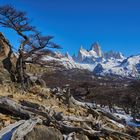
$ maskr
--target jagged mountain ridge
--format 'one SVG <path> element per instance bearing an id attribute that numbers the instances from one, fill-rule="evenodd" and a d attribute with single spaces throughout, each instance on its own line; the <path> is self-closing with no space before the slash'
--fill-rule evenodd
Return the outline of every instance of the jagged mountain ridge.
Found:
<path id="1" fill-rule="evenodd" d="M 75 68 L 82 69 L 87 69 L 93 72 L 94 74 L 104 76 L 108 75 L 111 76 L 119 76 L 133 78 L 138 78 L 140 75 L 140 55 L 132 56 L 126 58 L 121 52 L 115 52 L 111 51 L 107 52 L 102 52 L 100 45 L 98 43 L 94 43 L 89 50 L 84 49 L 81 45 L 81 47 L 78 52 L 78 53 L 77 57 L 76 55 L 71 56 L 68 52 L 64 55 L 61 53 L 55 52 L 55 55 L 53 56 L 44 56 L 42 60 L 44 60 L 48 62 L 52 62 L 52 61 L 62 66 L 67 69 L 71 69 Z"/>
<path id="2" fill-rule="evenodd" d="M 87 63 L 86 60 L 89 59 L 93 60 L 93 62 L 94 64 L 94 61 L 98 61 L 99 59 L 103 61 L 110 59 L 118 59 L 122 60 L 126 58 L 121 54 L 123 53 L 110 51 L 108 52 L 102 52 L 100 45 L 98 43 L 94 43 L 91 47 L 90 50 L 88 50 L 84 49 L 81 45 L 81 47 L 78 53 L 78 56 L 73 57 L 73 59 L 77 62 L 83 63 L 83 62 Z"/>

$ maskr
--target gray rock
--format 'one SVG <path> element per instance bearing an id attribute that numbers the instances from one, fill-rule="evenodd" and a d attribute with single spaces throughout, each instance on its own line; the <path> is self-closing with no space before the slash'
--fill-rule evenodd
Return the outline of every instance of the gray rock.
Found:
<path id="1" fill-rule="evenodd" d="M 86 135 L 82 134 L 77 134 L 75 139 L 73 140 L 89 140 L 89 139 Z"/>
<path id="2" fill-rule="evenodd" d="M 25 136 L 24 140 L 63 140 L 63 136 L 60 131 L 54 128 L 48 127 L 41 125 L 36 125 L 38 126 L 34 126 L 36 127 L 29 133 Z"/>

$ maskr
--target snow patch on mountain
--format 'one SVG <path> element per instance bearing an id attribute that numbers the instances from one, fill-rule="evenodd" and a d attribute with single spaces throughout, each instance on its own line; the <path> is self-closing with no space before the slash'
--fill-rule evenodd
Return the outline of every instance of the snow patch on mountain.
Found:
<path id="1" fill-rule="evenodd" d="M 84 49 L 81 45 L 81 49 L 80 47 L 77 58 L 74 54 L 73 60 L 74 59 L 76 62 L 83 63 L 95 63 L 97 61 L 102 59 L 102 52 L 99 45 L 97 44 L 99 43 L 94 43 L 91 47 L 91 49 L 89 50 Z"/>
<path id="2" fill-rule="evenodd" d="M 126 77 L 139 77 L 140 75 L 140 55 L 135 56 L 131 56 L 127 58 L 119 52 L 115 52 L 111 51 L 103 53 L 100 46 L 99 47 L 99 43 L 94 43 L 89 50 L 84 49 L 82 45 L 80 49 L 79 49 L 77 57 L 76 55 L 71 56 L 67 51 L 65 55 L 59 52 L 55 52 L 55 56 L 44 56 L 42 59 L 42 60 L 50 62 L 56 62 L 61 65 L 65 67 L 67 69 L 71 69 L 75 68 L 82 69 L 87 69 L 91 71 L 93 71 L 94 74 L 99 75 L 105 76 L 106 75 L 116 75 Z"/>
<path id="3" fill-rule="evenodd" d="M 62 56 L 64 57 L 58 57 L 46 56 L 41 59 L 44 61 L 46 61 L 52 63 L 58 63 L 59 66 L 63 66 L 67 69 L 71 69 L 76 68 L 83 69 L 83 67 L 79 64 L 75 62 L 75 61 L 68 57 Z"/>

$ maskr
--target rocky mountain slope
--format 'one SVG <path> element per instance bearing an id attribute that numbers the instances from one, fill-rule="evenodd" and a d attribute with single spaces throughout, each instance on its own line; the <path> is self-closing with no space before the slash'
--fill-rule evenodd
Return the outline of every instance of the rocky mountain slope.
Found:
<path id="1" fill-rule="evenodd" d="M 113 76 L 120 76 L 130 78 L 139 78 L 140 74 L 140 55 L 126 57 L 121 54 L 123 53 L 110 51 L 108 52 L 103 53 L 98 43 L 94 43 L 91 47 L 90 50 L 87 50 L 82 47 L 80 48 L 77 57 L 76 55 L 70 56 L 68 52 L 64 55 L 59 52 L 55 52 L 55 55 L 51 56 L 44 56 L 42 60 L 45 61 L 46 61 L 47 65 L 49 62 L 50 64 L 52 63 L 67 69 L 71 69 L 75 68 L 82 69 L 86 69 L 92 72 L 97 75 L 104 76 L 108 75 Z"/>
<path id="2" fill-rule="evenodd" d="M 129 86 L 130 81 L 125 80 L 120 83 L 117 79 L 113 79 L 93 76 L 90 72 L 86 70 L 82 70 L 78 69 L 56 71 L 51 68 L 43 68 L 42 72 L 40 73 L 40 69 L 41 69 L 39 65 L 32 65 L 28 67 L 28 72 L 31 76 L 34 72 L 41 74 L 46 83 L 46 88 L 36 84 L 29 89 L 25 94 L 19 89 L 17 85 L 11 82 L 10 79 L 7 79 L 8 75 L 2 67 L 0 72 L 3 76 L 2 83 L 0 83 L 0 122 L 1 120 L 0 129 L 0 138 L 3 140 L 15 140 L 19 139 L 30 140 L 46 140 L 46 138 L 50 140 L 91 140 L 95 139 L 104 140 L 110 140 L 114 139 L 118 140 L 122 139 L 125 140 L 130 140 L 139 139 L 140 134 L 139 127 L 131 127 L 131 125 L 136 125 L 136 123 L 132 122 L 132 118 L 130 116 L 126 116 L 124 112 L 119 113 L 120 108 L 113 108 L 118 112 L 110 112 L 107 104 L 103 100 L 112 94 L 109 90 L 110 95 L 106 91 L 110 89 L 120 89 L 124 90 L 125 87 Z M 95 100 L 96 96 L 100 93 L 103 99 Z M 104 104 L 106 106 L 101 108 L 100 104 Z M 127 123 L 124 121 L 124 117 L 126 117 Z M 113 101 L 118 95 L 116 91 L 116 95 Z M 103 97 L 102 93 L 106 93 Z M 97 90 L 98 94 L 95 94 Z M 37 78 L 35 74 L 34 77 Z"/>

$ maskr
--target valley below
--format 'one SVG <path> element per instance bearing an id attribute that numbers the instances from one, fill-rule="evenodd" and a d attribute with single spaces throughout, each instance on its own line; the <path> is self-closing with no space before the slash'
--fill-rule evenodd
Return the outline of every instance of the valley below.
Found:
<path id="1" fill-rule="evenodd" d="M 28 64 L 27 71 L 31 78 L 36 83 L 30 87 L 28 91 L 24 93 L 20 89 L 18 83 L 17 85 L 12 83 L 8 79 L 8 72 L 1 67 L 0 102 L 0 114 L 1 126 L 0 136 L 2 140 L 14 140 L 18 139 L 33 140 L 46 140 L 46 138 L 53 140 L 91 140 L 95 139 L 104 140 L 115 140 L 138 140 L 140 137 L 140 117 L 139 113 L 140 107 L 139 96 L 139 81 L 133 79 L 109 76 L 98 76 L 87 70 L 76 69 L 71 69 L 46 67 L 40 67 L 40 65 Z"/>

